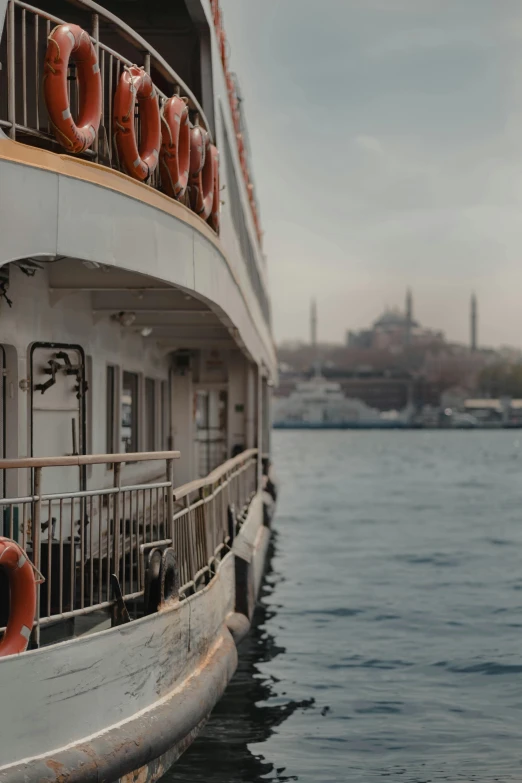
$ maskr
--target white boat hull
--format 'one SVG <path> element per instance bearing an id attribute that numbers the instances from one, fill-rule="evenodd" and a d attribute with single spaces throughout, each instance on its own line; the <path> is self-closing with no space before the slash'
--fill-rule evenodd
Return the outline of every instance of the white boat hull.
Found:
<path id="1" fill-rule="evenodd" d="M 126 625 L 0 661 L 3 703 L 12 705 L 0 716 L 0 783 L 65 783 L 84 783 L 91 781 L 148 783 L 159 779 L 195 738 L 234 673 L 238 661 L 232 630 L 238 642 L 251 623 L 255 600 L 260 587 L 270 532 L 263 524 L 263 501 L 260 493 L 253 499 L 246 521 L 236 539 L 233 549 L 222 561 L 216 575 L 205 589 L 161 612 Z M 249 600 L 237 612 L 236 589 L 238 574 L 247 574 Z"/>

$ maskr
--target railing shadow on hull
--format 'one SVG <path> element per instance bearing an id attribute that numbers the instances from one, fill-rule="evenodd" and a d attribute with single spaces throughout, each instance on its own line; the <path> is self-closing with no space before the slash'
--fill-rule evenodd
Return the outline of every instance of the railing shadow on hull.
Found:
<path id="1" fill-rule="evenodd" d="M 179 598 L 183 599 L 206 584 L 213 577 L 218 562 L 229 550 L 234 536 L 244 520 L 251 500 L 257 491 L 258 471 L 257 449 L 251 449 L 226 462 L 205 478 L 174 488 L 173 465 L 180 452 L 90 455 L 58 458 L 31 458 L 0 461 L 0 471 L 30 470 L 31 493 L 24 497 L 0 499 L 0 532 L 19 543 L 46 580 L 37 587 L 37 608 L 32 637 L 32 647 L 41 646 L 42 629 L 49 629 L 47 642 L 63 639 L 63 625 L 83 617 L 88 625 L 99 625 L 100 619 L 112 614 L 112 624 L 118 624 L 119 592 L 133 620 L 144 614 L 145 573 L 149 554 L 156 549 L 172 548 L 176 555 L 180 581 Z M 42 478 L 44 470 L 96 464 L 112 465 L 113 485 L 100 489 L 48 494 L 42 493 Z M 121 467 L 123 463 L 164 461 L 166 478 L 151 483 L 121 485 Z M 10 608 L 5 579 L 0 585 L 0 626 L 5 626 Z"/>

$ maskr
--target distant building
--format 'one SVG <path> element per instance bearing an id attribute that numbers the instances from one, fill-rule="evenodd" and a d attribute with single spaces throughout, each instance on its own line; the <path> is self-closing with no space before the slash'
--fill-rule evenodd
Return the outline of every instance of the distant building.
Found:
<path id="1" fill-rule="evenodd" d="M 413 298 L 410 289 L 407 289 L 405 313 L 396 308 L 386 310 L 373 324 L 372 328 L 355 332 L 350 330 L 347 334 L 347 346 L 352 348 L 386 350 L 399 350 L 408 345 L 417 346 L 427 346 L 444 342 L 444 336 L 443 332 L 424 328 L 413 318 Z"/>

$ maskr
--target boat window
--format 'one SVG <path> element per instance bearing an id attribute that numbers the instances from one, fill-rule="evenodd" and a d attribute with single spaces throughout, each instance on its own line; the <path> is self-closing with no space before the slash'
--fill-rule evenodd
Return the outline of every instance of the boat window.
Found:
<path id="1" fill-rule="evenodd" d="M 106 454 L 114 454 L 116 450 L 115 403 L 116 399 L 116 368 L 113 366 L 107 366 L 106 383 Z"/>
<path id="2" fill-rule="evenodd" d="M 138 375 L 134 373 L 123 372 L 123 385 L 121 399 L 121 434 L 122 452 L 129 453 L 138 451 Z"/>
<path id="3" fill-rule="evenodd" d="M 146 378 L 145 381 L 145 411 L 146 433 L 146 451 L 154 451 L 156 447 L 156 385 L 154 379 Z"/>

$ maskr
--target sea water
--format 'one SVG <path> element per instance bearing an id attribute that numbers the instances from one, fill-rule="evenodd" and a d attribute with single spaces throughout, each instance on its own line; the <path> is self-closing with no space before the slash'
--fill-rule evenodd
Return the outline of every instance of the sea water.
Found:
<path id="1" fill-rule="evenodd" d="M 310 783 L 336 783 L 385 780 L 421 783 L 432 781 L 522 781 L 522 431 L 274 432 L 273 449 L 280 490 L 269 569 L 253 632 L 242 645 L 239 670 L 199 739 L 164 779 L 170 783 L 254 783 L 295 780 Z"/>

